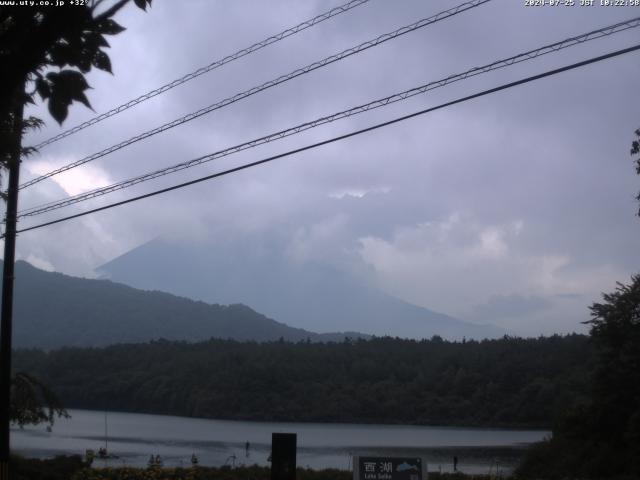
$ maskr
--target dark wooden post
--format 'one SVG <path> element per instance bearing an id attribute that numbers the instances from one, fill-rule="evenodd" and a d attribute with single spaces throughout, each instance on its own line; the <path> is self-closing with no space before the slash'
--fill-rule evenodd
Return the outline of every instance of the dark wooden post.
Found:
<path id="1" fill-rule="evenodd" d="M 12 144 L 11 157 L 8 164 L 9 174 L 5 223 L 2 298 L 0 328 L 0 480 L 9 480 L 10 430 L 11 361 L 12 349 L 12 330 L 13 296 L 17 212 L 21 147 L 23 124 L 23 105 L 24 83 L 15 98 L 16 106 L 13 111 Z"/>
<path id="2" fill-rule="evenodd" d="M 295 480 L 296 476 L 297 435 L 293 433 L 272 433 L 271 480 Z"/>

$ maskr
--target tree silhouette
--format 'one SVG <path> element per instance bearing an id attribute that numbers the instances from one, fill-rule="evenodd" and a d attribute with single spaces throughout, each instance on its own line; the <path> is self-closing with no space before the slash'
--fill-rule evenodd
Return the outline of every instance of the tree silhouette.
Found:
<path id="1" fill-rule="evenodd" d="M 54 415 L 67 415 L 60 403 L 44 384 L 25 373 L 11 375 L 11 307 L 6 305 L 12 303 L 12 286 L 5 297 L 5 289 L 13 280 L 13 239 L 9 248 L 10 238 L 15 238 L 15 213 L 17 206 L 17 182 L 20 159 L 34 152 L 32 147 L 23 148 L 22 139 L 26 130 L 42 127 L 43 121 L 35 117 L 23 118 L 24 106 L 36 102 L 36 94 L 45 102 L 52 117 L 60 124 L 67 118 L 69 106 L 75 101 L 92 108 L 85 92 L 90 88 L 84 75 L 95 68 L 111 73 L 111 61 L 105 50 L 109 45 L 105 37 L 121 33 L 125 29 L 112 18 L 129 0 L 110 2 L 96 0 L 77 5 L 55 6 L 53 2 L 37 2 L 33 5 L 0 6 L 0 64 L 2 68 L 0 79 L 0 169 L 9 168 L 11 175 L 9 194 L 1 193 L 2 198 L 8 201 L 6 218 L 5 261 L 3 291 L 2 336 L 2 423 L 6 423 L 7 417 L 21 425 L 46 421 L 52 423 Z M 8 430 L 4 430 L 0 463 L 6 462 Z M 138 7 L 145 10 L 152 0 L 133 0 Z"/>
<path id="2" fill-rule="evenodd" d="M 13 376 L 12 383 L 11 408 L 11 420 L 21 427 L 27 424 L 38 424 L 44 422 L 48 422 L 52 426 L 56 416 L 68 418 L 69 416 L 58 396 L 45 385 L 34 377 L 24 372 L 18 372 Z"/>
<path id="3" fill-rule="evenodd" d="M 635 155 L 640 154 L 640 128 L 635 131 L 637 139 L 632 142 L 631 155 Z M 640 156 L 635 160 L 636 168 L 636 173 L 640 176 Z M 636 198 L 640 203 L 640 192 Z M 640 216 L 640 206 L 637 214 Z"/>
<path id="4" fill-rule="evenodd" d="M 90 4 L 64 7 L 38 5 L 32 6 L 0 6 L 0 62 L 3 72 L 0 78 L 0 166 L 7 168 L 17 149 L 24 156 L 34 152 L 34 148 L 23 148 L 21 142 L 24 131 L 42 126 L 42 120 L 32 117 L 22 120 L 22 114 L 25 104 L 34 103 L 36 94 L 46 102 L 51 116 L 60 124 L 67 118 L 69 106 L 75 101 L 92 108 L 85 92 L 90 87 L 83 75 L 95 68 L 111 73 L 111 61 L 105 50 L 109 45 L 106 37 L 120 33 L 125 29 L 111 18 L 130 1 L 120 0 L 98 14 L 99 8 L 103 6 L 105 0 L 97 0 Z M 151 0 L 134 0 L 137 6 L 144 9 L 151 4 Z"/>
<path id="5" fill-rule="evenodd" d="M 590 397 L 587 402 L 568 409 L 553 431 L 553 439 L 533 449 L 518 473 L 524 478 L 640 478 L 640 274 L 631 277 L 629 285 L 618 283 L 614 292 L 603 294 L 603 301 L 594 303 L 590 308 L 592 319 L 584 323 L 590 325 L 590 338 L 596 353 L 595 369 L 592 373 Z M 640 128 L 634 132 L 637 139 L 632 141 L 631 156 L 640 154 Z M 635 159 L 636 172 L 640 175 L 640 159 Z"/>
<path id="6" fill-rule="evenodd" d="M 640 275 L 635 275 L 628 286 L 619 282 L 614 293 L 604 294 L 602 303 L 594 303 L 591 307 L 592 316 L 590 333 L 598 351 L 598 361 L 593 382 L 593 404 L 589 412 L 593 438 L 598 444 L 606 446 L 604 450 L 609 452 L 608 458 L 601 460 L 616 464 L 613 469 L 619 469 L 621 473 L 640 475 Z"/>
<path id="7" fill-rule="evenodd" d="M 76 100 L 90 108 L 90 103 L 84 92 L 90 88 L 84 76 L 94 67 L 111 73 L 111 61 L 105 50 L 109 45 L 105 37 L 121 33 L 125 29 L 111 18 L 130 0 L 120 0 L 99 14 L 98 10 L 105 0 L 98 0 L 90 4 L 63 8 L 52 6 L 17 6 L 0 8 L 0 63 L 4 66 L 0 94 L 0 114 L 4 124 L 18 104 L 33 103 L 35 92 L 46 102 L 52 117 L 61 124 L 66 117 L 69 105 Z M 151 4 L 151 0 L 134 0 L 137 6 L 144 9 Z M 34 86 L 33 91 L 25 91 L 25 83 Z"/>

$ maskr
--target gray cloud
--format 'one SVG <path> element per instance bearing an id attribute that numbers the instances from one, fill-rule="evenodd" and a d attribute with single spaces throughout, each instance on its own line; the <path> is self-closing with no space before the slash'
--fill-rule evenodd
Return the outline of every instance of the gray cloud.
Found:
<path id="1" fill-rule="evenodd" d="M 511 295 L 492 295 L 486 303 L 475 306 L 475 310 L 477 318 L 488 321 L 492 321 L 495 319 L 506 319 L 525 315 L 547 309 L 551 307 L 552 303 L 549 299 L 535 296 L 524 296 L 513 294 Z"/>
<path id="2" fill-rule="evenodd" d="M 637 53 L 464 104 L 232 176 L 20 236 L 17 252 L 66 273 L 92 275 L 94 267 L 158 235 L 203 243 L 220 234 L 233 239 L 258 232 L 266 239 L 285 235 L 290 253 L 360 272 L 386 290 L 411 302 L 472 320 L 479 305 L 494 305 L 497 300 L 551 298 L 554 294 L 583 296 L 554 301 L 548 308 L 532 309 L 522 300 L 520 319 L 505 320 L 503 326 L 532 334 L 581 329 L 588 303 L 638 269 L 637 242 L 640 232 L 633 199 L 638 187 L 629 155 L 631 136 L 639 121 L 630 105 L 640 74 Z M 47 181 L 20 194 L 23 207 L 59 198 L 63 187 L 92 188 L 91 182 L 110 182 L 172 164 L 339 110 L 630 17 L 631 10 L 600 7 L 526 8 L 520 2 L 496 1 L 265 92 L 85 166 L 63 182 Z M 189 2 L 159 2 L 146 14 L 130 7 L 120 20 L 129 29 L 111 42 L 115 76 L 91 74 L 91 102 L 99 112 L 329 8 L 326 2 Z M 39 168 L 65 163 L 377 35 L 453 6 L 450 1 L 373 2 L 210 74 L 42 150 L 42 156 L 24 163 L 24 180 Z M 637 29 L 444 88 L 401 104 L 353 118 L 68 209 L 73 213 L 330 137 L 502 83 L 631 44 L 640 39 Z M 48 128 L 29 137 L 34 143 L 60 131 L 40 106 L 32 110 L 47 119 Z M 82 107 L 73 107 L 65 129 L 93 115 Z M 57 218 L 61 211 L 43 216 L 42 220 Z"/>

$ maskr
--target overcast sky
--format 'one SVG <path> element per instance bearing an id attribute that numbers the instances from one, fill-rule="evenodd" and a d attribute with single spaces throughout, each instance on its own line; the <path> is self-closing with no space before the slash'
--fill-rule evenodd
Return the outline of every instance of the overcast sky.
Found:
<path id="1" fill-rule="evenodd" d="M 249 235 L 291 238 L 287 248 L 297 261 L 323 261 L 352 272 L 367 272 L 368 280 L 397 297 L 465 320 L 491 322 L 525 335 L 583 331 L 589 304 L 639 270 L 638 242 L 640 222 L 634 197 L 640 187 L 629 152 L 634 130 L 639 127 L 640 52 L 631 54 L 488 96 L 263 166 L 150 199 L 18 236 L 17 255 L 37 266 L 73 275 L 92 276 L 96 267 L 151 239 L 162 237 L 185 243 Z M 640 15 L 640 7 L 526 7 L 523 0 L 496 0 L 276 87 L 21 192 L 20 208 L 64 197 L 182 161 L 512 55 Z M 147 14 L 130 5 L 117 18 L 128 30 L 109 40 L 114 76 L 99 71 L 89 75 L 91 102 L 97 114 L 337 5 L 341 1 L 155 1 Z M 50 146 L 23 163 L 23 181 L 366 40 L 456 5 L 455 1 L 375 0 L 197 79 Z M 247 162 L 428 107 L 496 85 L 639 43 L 640 29 L 634 29 L 439 89 L 393 106 L 362 115 L 88 202 L 22 222 L 22 227 L 105 204 Z M 62 130 L 40 106 L 31 111 L 47 120 L 46 128 L 28 138 L 34 144 L 95 115 L 85 107 L 75 104 Z"/>

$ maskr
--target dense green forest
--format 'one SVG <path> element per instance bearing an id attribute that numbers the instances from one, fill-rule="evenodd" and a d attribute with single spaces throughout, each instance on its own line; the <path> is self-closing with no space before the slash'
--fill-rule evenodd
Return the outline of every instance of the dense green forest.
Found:
<path id="1" fill-rule="evenodd" d="M 162 340 L 144 344 L 124 344 L 101 348 L 65 348 L 49 352 L 38 350 L 17 350 L 14 357 L 16 369 L 27 371 L 47 382 L 69 408 L 103 409 L 226 419 L 401 423 L 421 424 L 549 427 L 560 412 L 583 397 L 592 359 L 592 351 L 587 336 L 569 335 L 534 339 L 506 338 L 497 340 L 448 342 L 437 337 L 421 341 L 386 338 L 346 341 L 339 343 L 283 342 L 256 343 L 214 339 L 194 344 Z"/>

